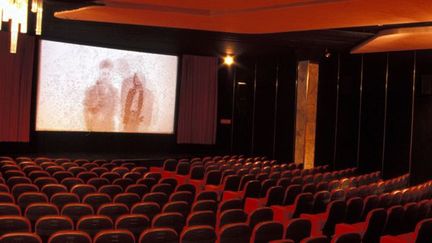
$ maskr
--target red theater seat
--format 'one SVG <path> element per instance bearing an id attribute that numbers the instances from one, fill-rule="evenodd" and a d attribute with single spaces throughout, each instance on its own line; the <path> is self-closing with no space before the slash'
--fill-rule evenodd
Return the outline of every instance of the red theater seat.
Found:
<path id="1" fill-rule="evenodd" d="M 98 215 L 101 215 L 108 216 L 114 223 L 118 217 L 122 215 L 130 213 L 128 208 L 125 204 L 119 203 L 108 203 L 100 206 L 97 212 Z"/>
<path id="2" fill-rule="evenodd" d="M 113 200 L 114 203 L 120 203 L 125 205 L 129 208 L 132 208 L 133 205 L 140 202 L 141 200 L 141 199 L 137 194 L 133 193 L 120 193 L 115 196 Z"/>
<path id="3" fill-rule="evenodd" d="M 332 239 L 331 243 L 361 243 L 361 235 L 357 233 L 345 233 L 347 234 L 342 234 L 337 236 Z"/>
<path id="4" fill-rule="evenodd" d="M 20 216 L 21 214 L 21 209 L 16 204 L 12 203 L 0 203 L 0 216 Z"/>
<path id="5" fill-rule="evenodd" d="M 57 206 L 60 210 L 62 209 L 64 205 L 71 203 L 79 203 L 80 201 L 78 195 L 77 195 L 73 193 L 56 193 L 51 197 L 50 201 Z"/>
<path id="6" fill-rule="evenodd" d="M 33 225 L 34 225 L 36 221 L 42 217 L 47 216 L 57 216 L 59 215 L 59 211 L 57 207 L 53 204 L 47 203 L 32 203 L 34 204 L 30 204 L 26 209 L 24 215 L 29 219 L 32 224 Z"/>
<path id="7" fill-rule="evenodd" d="M 275 222 L 267 221 L 269 222 L 264 222 L 257 224 L 254 228 L 252 232 L 252 236 L 250 242 L 253 243 L 263 243 L 270 242 L 270 241 L 282 239 L 284 235 L 284 232 L 283 225 L 279 223 Z"/>
<path id="8" fill-rule="evenodd" d="M 90 205 L 82 203 L 69 203 L 71 204 L 66 204 L 62 209 L 61 211 L 61 215 L 67 216 L 72 219 L 72 220 L 75 224 L 81 217 L 94 214 L 94 210 L 93 209 Z"/>
<path id="9" fill-rule="evenodd" d="M 111 219 L 109 217 L 101 215 L 90 215 L 88 216 L 83 216 L 78 222 L 76 228 L 81 231 L 83 231 L 90 235 L 92 237 L 93 237 L 98 233 L 103 230 L 108 230 L 113 229 L 113 223 Z"/>
<path id="10" fill-rule="evenodd" d="M 424 219 L 418 223 L 416 227 L 415 232 L 405 234 L 394 236 L 383 236 L 381 239 L 381 243 L 417 243 L 430 242 L 432 238 L 432 219 Z"/>
<path id="11" fill-rule="evenodd" d="M 4 235 L 0 237 L 0 242 L 5 243 L 42 243 L 42 241 L 40 237 L 36 234 L 32 233 L 27 233 L 21 232 L 19 233 L 12 233 L 4 234 Z"/>
<path id="12" fill-rule="evenodd" d="M 298 218 L 299 219 L 294 219 L 289 222 L 286 228 L 285 235 L 285 239 L 289 239 L 294 241 L 295 242 L 299 242 L 304 239 L 310 236 L 311 235 L 311 231 L 312 225 L 310 220 L 306 219 Z"/>
<path id="13" fill-rule="evenodd" d="M 111 199 L 109 195 L 104 193 L 89 193 L 83 198 L 82 202 L 88 204 L 93 207 L 93 209 L 96 213 L 97 211 L 101 205 L 112 202 L 111 201 Z"/>
<path id="14" fill-rule="evenodd" d="M 185 218 L 179 213 L 162 213 L 155 216 L 152 221 L 152 227 L 163 227 L 173 229 L 178 233 L 181 232 L 185 224 Z"/>
<path id="15" fill-rule="evenodd" d="M 139 238 L 140 234 L 150 226 L 150 221 L 148 217 L 144 215 L 140 214 L 124 214 L 126 215 L 119 216 L 116 221 L 115 224 L 115 229 L 120 229 L 127 230 L 134 234 L 135 238 Z"/>
<path id="16" fill-rule="evenodd" d="M 99 193 L 105 193 L 109 195 L 111 197 L 109 198 L 113 198 L 118 194 L 119 194 L 123 192 L 123 188 L 121 186 L 115 185 L 102 185 L 98 190 Z"/>
<path id="17" fill-rule="evenodd" d="M 236 223 L 234 224 L 230 224 L 226 225 L 220 229 L 218 243 L 231 243 L 250 242 L 251 230 L 247 224 L 243 223 Z"/>
<path id="18" fill-rule="evenodd" d="M 158 203 L 152 202 L 141 202 L 133 205 L 130 211 L 133 214 L 141 214 L 146 215 L 149 219 L 151 221 L 155 215 L 159 214 L 161 211 L 161 209 Z"/>
<path id="19" fill-rule="evenodd" d="M 94 238 L 93 243 L 119 243 L 117 242 L 126 243 L 135 243 L 135 239 L 134 235 L 130 232 L 126 230 L 106 230 L 99 232 Z"/>
<path id="20" fill-rule="evenodd" d="M 90 236 L 86 233 L 82 231 L 60 231 L 51 235 L 51 236 L 48 241 L 48 243 L 64 243 L 68 242 L 79 243 L 92 243 L 92 240 Z"/>
<path id="21" fill-rule="evenodd" d="M 212 211 L 198 211 L 190 214 L 189 215 L 187 219 L 186 225 L 190 227 L 191 226 L 206 225 L 215 228 L 216 222 L 216 214 Z"/>
<path id="22" fill-rule="evenodd" d="M 45 243 L 48 240 L 50 236 L 56 232 L 64 230 L 72 230 L 74 229 L 74 225 L 72 221 L 69 217 L 61 216 L 45 216 L 38 219 L 35 226 L 35 231 L 41 238 Z"/>
<path id="23" fill-rule="evenodd" d="M 193 226 L 185 229 L 182 233 L 180 239 L 182 243 L 212 243 L 216 242 L 217 237 L 214 228 L 210 226 Z"/>
<path id="24" fill-rule="evenodd" d="M 139 243 L 146 243 L 150 242 L 155 243 L 178 243 L 179 239 L 178 235 L 175 230 L 168 228 L 153 228 L 145 231 L 141 234 L 139 239 Z"/>

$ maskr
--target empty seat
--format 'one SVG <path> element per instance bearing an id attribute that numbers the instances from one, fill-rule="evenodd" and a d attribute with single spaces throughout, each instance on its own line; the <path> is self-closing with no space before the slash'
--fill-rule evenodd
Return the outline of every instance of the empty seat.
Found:
<path id="1" fill-rule="evenodd" d="M 45 194 L 38 192 L 27 192 L 23 193 L 18 197 L 17 202 L 18 206 L 22 209 L 23 212 L 25 210 L 27 206 L 33 203 L 48 203 L 48 198 Z"/>
<path id="2" fill-rule="evenodd" d="M 108 194 L 111 198 L 113 198 L 118 194 L 123 192 L 123 188 L 121 186 L 117 185 L 102 185 L 98 190 L 99 193 L 104 193 Z"/>
<path id="3" fill-rule="evenodd" d="M 99 189 L 103 186 L 108 185 L 110 185 L 110 183 L 107 179 L 103 178 L 92 178 L 87 181 L 87 184 L 91 185 L 98 189 Z"/>
<path id="4" fill-rule="evenodd" d="M 161 192 L 167 194 L 165 195 L 169 195 L 174 191 L 174 187 L 171 184 L 165 183 L 158 183 L 152 187 L 151 192 Z"/>
<path id="5" fill-rule="evenodd" d="M 209 226 L 193 226 L 185 229 L 182 233 L 180 239 L 182 243 L 212 243 L 216 242 L 216 234 L 213 227 Z"/>
<path id="6" fill-rule="evenodd" d="M 192 212 L 205 211 L 212 211 L 215 213 L 216 213 L 218 206 L 217 202 L 214 200 L 202 200 L 200 201 L 196 201 L 192 206 Z"/>
<path id="7" fill-rule="evenodd" d="M 66 171 L 58 171 L 52 174 L 52 176 L 57 179 L 57 181 L 61 182 L 65 179 L 67 178 L 71 178 L 75 176 L 70 172 Z"/>
<path id="8" fill-rule="evenodd" d="M 251 231 L 249 227 L 246 223 L 237 223 L 233 224 L 228 224 L 223 227 L 220 229 L 219 238 L 219 243 L 232 243 L 249 242 L 251 233 Z"/>
<path id="9" fill-rule="evenodd" d="M 194 200 L 194 197 L 192 193 L 187 191 L 179 191 L 177 192 L 173 192 L 175 193 L 171 194 L 169 200 L 170 202 L 183 201 L 189 204 L 189 205 L 193 205 L 192 204 Z"/>
<path id="10" fill-rule="evenodd" d="M 29 220 L 27 218 L 19 216 L 0 216 L 0 235 L 7 234 L 5 233 L 22 232 L 31 232 L 31 224 Z"/>
<path id="11" fill-rule="evenodd" d="M 145 195 L 144 196 L 142 200 L 144 202 L 154 202 L 158 203 L 161 208 L 163 207 L 168 200 L 168 196 L 164 193 L 160 192 L 151 192 L 153 193 L 148 193 Z"/>
<path id="12" fill-rule="evenodd" d="M 76 243 L 92 243 L 92 239 L 91 238 L 86 232 L 80 231 L 60 231 L 51 235 L 49 239 L 48 243 L 67 243 L 71 242 Z"/>
<path id="13" fill-rule="evenodd" d="M 114 185 L 118 185 L 120 186 L 125 190 L 128 186 L 133 184 L 134 182 L 133 180 L 126 178 L 117 178 L 119 179 L 115 179 L 112 183 Z"/>
<path id="14" fill-rule="evenodd" d="M 36 234 L 32 233 L 19 232 L 21 233 L 12 233 L 4 234 L 4 235 L 0 237 L 0 242 L 5 243 L 42 243 L 42 241 L 40 237 Z"/>
<path id="15" fill-rule="evenodd" d="M 55 216 L 59 215 L 59 211 L 57 207 L 53 204 L 45 203 L 32 203 L 34 204 L 30 204 L 26 209 L 24 215 L 29 219 L 32 224 L 33 225 L 34 225 L 36 221 L 40 218 L 44 216 Z"/>
<path id="16" fill-rule="evenodd" d="M 228 209 L 230 210 L 226 210 L 220 214 L 220 216 L 218 219 L 218 228 L 220 228 L 227 224 L 238 223 L 243 223 L 247 221 L 248 215 L 241 209 Z"/>
<path id="17" fill-rule="evenodd" d="M 273 211 L 271 208 L 267 207 L 260 207 L 262 208 L 258 208 L 250 213 L 248 217 L 248 222 L 250 229 L 252 229 L 259 223 L 267 221 L 272 221 L 274 216 Z"/>
<path id="18" fill-rule="evenodd" d="M 140 243 L 146 243 L 150 242 L 155 243 L 178 243 L 179 239 L 178 235 L 175 230 L 168 228 L 153 228 L 151 229 L 146 230 L 140 235 L 139 242 Z"/>
<path id="19" fill-rule="evenodd" d="M 205 225 L 210 226 L 214 228 L 216 224 L 216 214 L 212 211 L 198 211 L 190 214 L 187 219 L 186 225 L 189 226 Z"/>
<path id="20" fill-rule="evenodd" d="M 45 216 L 38 219 L 35 226 L 35 231 L 41 238 L 45 243 L 53 233 L 64 230 L 73 230 L 74 226 L 73 227 L 73 223 L 69 217 L 61 216 Z"/>
<path id="21" fill-rule="evenodd" d="M 61 211 L 61 215 L 67 216 L 72 219 L 72 220 L 75 224 L 81 217 L 88 215 L 92 215 L 94 214 L 94 210 L 93 209 L 90 205 L 83 203 L 72 203 L 64 205 L 64 206 Z"/>
<path id="22" fill-rule="evenodd" d="M 91 215 L 87 216 L 83 216 L 78 222 L 76 228 L 87 233 L 92 237 L 93 237 L 98 233 L 103 230 L 106 230 L 113 229 L 113 223 L 111 219 L 109 217 L 101 215 Z"/>
<path id="23" fill-rule="evenodd" d="M 97 190 L 94 186 L 86 184 L 78 184 L 76 185 L 75 185 L 69 190 L 73 193 L 77 194 L 81 200 L 88 194 L 92 193 L 96 193 L 97 191 Z"/>
<path id="24" fill-rule="evenodd" d="M 430 242 L 432 237 L 432 219 L 424 219 L 418 223 L 416 227 L 415 232 L 393 236 L 385 236 L 381 238 L 381 242 L 384 243 L 400 243 L 404 242 L 405 243 L 417 243 Z"/>
<path id="25" fill-rule="evenodd" d="M 127 187 L 125 191 L 127 193 L 134 193 L 141 197 L 149 191 L 148 187 L 146 185 L 138 184 L 132 184 Z"/>
<path id="26" fill-rule="evenodd" d="M 65 185 L 68 189 L 69 190 L 71 190 L 72 187 L 79 184 L 83 184 L 84 183 L 81 179 L 73 177 L 69 177 L 64 179 L 61 181 L 61 184 Z"/>
<path id="27" fill-rule="evenodd" d="M 336 236 L 332 239 L 331 243 L 361 243 L 361 235 L 358 233 L 347 233 Z"/>
<path id="28" fill-rule="evenodd" d="M 71 203 L 79 203 L 80 201 L 78 195 L 77 195 L 73 193 L 56 193 L 51 197 L 50 202 L 56 205 L 60 210 L 62 209 L 64 205 Z"/>
<path id="29" fill-rule="evenodd" d="M 340 224 L 336 225 L 335 235 L 343 234 L 349 232 L 356 232 L 362 234 L 362 242 L 368 242 L 373 243 L 378 242 L 386 222 L 386 211 L 383 209 L 377 208 L 379 209 L 374 209 L 370 211 L 365 222 L 362 222 L 350 225 L 346 224 Z"/>
<path id="30" fill-rule="evenodd" d="M 146 229 L 150 226 L 150 221 L 148 217 L 144 215 L 140 214 L 124 214 L 126 215 L 119 216 L 116 221 L 115 224 L 115 229 L 122 229 L 127 230 L 134 234 L 135 238 L 139 238 L 140 234 Z"/>
<path id="31" fill-rule="evenodd" d="M 21 215 L 21 211 L 20 206 L 19 208 L 16 204 L 10 203 L 0 203 L 0 216 L 19 216 Z"/>
<path id="32" fill-rule="evenodd" d="M 199 193 L 198 193 L 195 200 L 198 201 L 205 200 L 209 200 L 218 201 L 218 194 L 216 192 L 212 191 L 203 191 Z"/>
<path id="33" fill-rule="evenodd" d="M 387 210 L 387 219 L 386 224 L 384 230 L 384 234 L 396 235 L 401 233 L 403 229 L 404 221 L 404 215 L 405 211 L 403 207 L 400 205 L 395 205 L 397 206 L 393 206 L 388 209 Z"/>
<path id="34" fill-rule="evenodd" d="M 68 190 L 66 186 L 59 184 L 46 184 L 41 188 L 41 192 L 45 194 L 49 198 L 51 198 L 54 194 L 62 192 L 68 192 Z"/>
<path id="35" fill-rule="evenodd" d="M 345 222 L 348 224 L 351 224 L 356 223 L 361 221 L 361 215 L 363 207 L 363 200 L 359 197 L 353 197 L 347 201 L 346 212 Z"/>
<path id="36" fill-rule="evenodd" d="M 7 185 L 11 188 L 16 185 L 19 184 L 31 184 L 32 182 L 29 178 L 22 176 L 14 176 L 7 179 Z"/>
<path id="37" fill-rule="evenodd" d="M 133 234 L 130 231 L 126 230 L 106 230 L 99 232 L 94 238 L 93 243 L 119 243 L 117 242 L 126 243 L 135 243 L 135 238 Z"/>
<path id="38" fill-rule="evenodd" d="M 301 243 L 329 243 L 329 239 L 325 236 L 312 236 L 307 238 L 306 238 L 301 241 Z M 294 240 L 293 243 L 295 243 Z M 279 243 L 278 240 L 277 242 Z"/>
<path id="39" fill-rule="evenodd" d="M 0 192 L 0 203 L 14 203 L 15 201 L 14 197 L 10 194 L 5 192 Z"/>
<path id="40" fill-rule="evenodd" d="M 344 201 L 335 200 L 329 203 L 327 209 L 325 213 L 317 214 L 302 214 L 301 217 L 308 219 L 312 221 L 312 235 L 317 236 L 322 234 L 331 237 L 334 233 L 334 229 L 336 224 L 344 222 L 346 211 L 346 206 Z"/>
<path id="41" fill-rule="evenodd" d="M 115 196 L 113 200 L 114 203 L 121 203 L 125 205 L 129 208 L 130 208 L 135 204 L 141 201 L 141 199 L 137 194 L 133 193 L 120 193 Z"/>
<path id="42" fill-rule="evenodd" d="M 108 203 L 100 206 L 97 212 L 98 215 L 104 215 L 109 217 L 114 223 L 119 216 L 130 213 L 128 208 L 125 204 L 119 203 Z"/>
<path id="43" fill-rule="evenodd" d="M 163 213 L 174 212 L 180 213 L 186 218 L 190 211 L 190 205 L 186 202 L 180 201 L 176 201 L 178 202 L 170 202 L 164 205 L 165 206 L 161 209 Z"/>
<path id="44" fill-rule="evenodd" d="M 96 178 L 99 176 L 96 173 L 87 171 L 83 171 L 85 172 L 81 172 L 75 177 L 82 179 L 86 184 L 90 179 L 94 178 Z"/>
<path id="45" fill-rule="evenodd" d="M 34 184 L 35 184 L 40 188 L 44 188 L 42 187 L 48 184 L 57 184 L 58 182 L 55 178 L 49 177 L 40 177 L 34 180 Z"/>
<path id="46" fill-rule="evenodd" d="M 11 192 L 13 196 L 17 199 L 21 194 L 28 192 L 38 192 L 39 190 L 39 189 L 36 185 L 32 184 L 18 184 L 13 187 L 12 188 Z"/>
<path id="47" fill-rule="evenodd" d="M 289 239 L 294 241 L 296 243 L 310 236 L 311 234 L 311 227 L 312 225 L 310 220 L 306 219 L 299 218 L 297 219 L 292 219 L 288 224 L 286 228 L 285 235 L 285 239 Z"/>
<path id="48" fill-rule="evenodd" d="M 252 236 L 250 242 L 253 243 L 266 243 L 273 240 L 278 240 L 283 238 L 284 232 L 283 225 L 277 222 L 276 222 L 266 221 L 268 222 L 263 222 L 256 225 L 253 230 L 252 232 Z"/>
<path id="49" fill-rule="evenodd" d="M 181 232 L 185 224 L 185 219 L 182 214 L 178 213 L 162 213 L 155 216 L 152 221 L 152 227 L 164 227 L 174 229 L 177 233 Z"/>
<path id="50" fill-rule="evenodd" d="M 92 209 L 96 212 L 101 205 L 112 202 L 111 201 L 111 199 L 109 195 L 104 193 L 89 193 L 83 198 L 82 202 L 88 204 L 94 208 Z"/>
<path id="51" fill-rule="evenodd" d="M 146 215 L 151 221 L 153 218 L 153 217 L 161 212 L 161 208 L 160 208 L 159 204 L 158 204 L 154 202 L 141 202 L 134 205 L 133 205 L 130 211 L 133 214 L 141 214 Z"/>

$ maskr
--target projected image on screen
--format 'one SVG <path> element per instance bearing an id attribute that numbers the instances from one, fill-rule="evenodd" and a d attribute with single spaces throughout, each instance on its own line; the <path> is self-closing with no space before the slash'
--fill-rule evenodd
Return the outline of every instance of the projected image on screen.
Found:
<path id="1" fill-rule="evenodd" d="M 39 78 L 37 108 L 36 130 L 41 131 L 123 132 L 130 133 L 173 133 L 175 109 L 177 73 L 177 57 L 175 56 L 136 52 L 89 46 L 42 40 L 39 66 Z"/>

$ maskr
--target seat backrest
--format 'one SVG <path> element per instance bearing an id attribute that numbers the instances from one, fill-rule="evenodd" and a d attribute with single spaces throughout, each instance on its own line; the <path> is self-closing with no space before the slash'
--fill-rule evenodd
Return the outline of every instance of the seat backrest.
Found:
<path id="1" fill-rule="evenodd" d="M 293 240 L 295 242 L 300 242 L 301 240 L 310 236 L 311 232 L 312 225 L 310 220 L 306 219 L 299 218 L 297 219 L 292 219 L 288 224 L 285 233 L 285 238 Z"/>
<path id="2" fill-rule="evenodd" d="M 242 209 L 244 208 L 244 204 L 243 200 L 239 199 L 230 199 L 221 202 L 218 207 L 218 212 L 221 213 L 225 211 L 225 210 L 234 209 Z"/>
<path id="3" fill-rule="evenodd" d="M 218 227 L 220 228 L 227 224 L 238 223 L 243 223 L 247 221 L 248 215 L 241 209 L 228 209 L 230 210 L 226 210 L 221 213 L 219 218 L 218 219 L 219 223 Z"/>
<path id="4" fill-rule="evenodd" d="M 247 223 L 235 223 L 233 224 L 228 224 L 221 228 L 219 232 L 219 243 L 223 243 L 242 242 L 249 242 L 250 239 L 251 231 Z"/>
<path id="5" fill-rule="evenodd" d="M 68 192 L 68 190 L 66 186 L 59 184 L 46 184 L 41 188 L 41 192 L 47 195 L 48 199 L 49 198 L 56 193 L 63 192 Z"/>
<path id="6" fill-rule="evenodd" d="M 296 197 L 300 194 L 302 189 L 300 185 L 291 185 L 287 187 L 285 191 L 284 200 L 283 204 L 286 205 L 292 205 L 295 201 Z"/>
<path id="7" fill-rule="evenodd" d="M 192 212 L 205 211 L 213 211 L 215 214 L 217 211 L 218 205 L 216 201 L 217 200 L 199 200 L 201 201 L 196 201 L 192 206 Z"/>
<path id="8" fill-rule="evenodd" d="M 120 203 L 124 204 L 129 208 L 130 208 L 135 204 L 141 201 L 141 199 L 137 194 L 133 193 L 120 193 L 115 196 L 113 200 L 114 203 Z"/>
<path id="9" fill-rule="evenodd" d="M 34 204 L 30 204 L 26 209 L 24 215 L 29 219 L 32 224 L 33 225 L 40 218 L 44 216 L 54 216 L 59 215 L 59 211 L 57 207 L 53 204 L 47 203 L 32 203 Z"/>
<path id="10" fill-rule="evenodd" d="M 321 213 L 325 211 L 327 207 L 327 205 L 330 201 L 330 193 L 327 191 L 320 191 L 314 194 L 313 209 L 313 213 Z"/>
<path id="11" fill-rule="evenodd" d="M 77 226 L 76 228 L 87 233 L 92 237 L 93 237 L 99 232 L 103 230 L 113 229 L 113 223 L 111 219 L 109 217 L 101 215 L 87 215 L 89 216 L 84 216 L 78 221 Z"/>
<path id="12" fill-rule="evenodd" d="M 395 205 L 397 206 L 393 206 L 388 209 L 387 210 L 387 219 L 386 224 L 384 230 L 384 234 L 387 234 L 396 235 L 401 233 L 403 228 L 403 222 L 405 210 L 401 205 Z"/>
<path id="13" fill-rule="evenodd" d="M 134 205 L 132 207 L 130 211 L 133 214 L 142 214 L 146 216 L 151 220 L 153 219 L 153 217 L 161 212 L 161 209 L 158 203 L 152 202 L 142 202 Z"/>
<path id="14" fill-rule="evenodd" d="M 128 208 L 125 204 L 117 203 L 108 203 L 100 206 L 97 212 L 98 215 L 103 215 L 108 216 L 114 223 L 118 217 L 122 215 L 130 213 Z"/>
<path id="15" fill-rule="evenodd" d="M 164 193 L 160 192 L 151 192 L 153 193 L 148 193 L 145 195 L 144 196 L 142 200 L 144 202 L 153 202 L 158 203 L 161 208 L 163 207 L 168 200 L 168 196 Z"/>
<path id="16" fill-rule="evenodd" d="M 140 214 L 125 214 L 123 215 L 118 217 L 115 223 L 115 229 L 122 229 L 130 231 L 135 237 L 136 239 L 139 238 L 140 234 L 146 229 L 150 226 L 150 221 L 148 217 L 144 215 Z"/>
<path id="17" fill-rule="evenodd" d="M 126 230 L 106 230 L 99 232 L 94 238 L 93 243 L 116 243 L 120 242 L 125 243 L 135 243 L 135 238 L 133 234 L 130 231 Z"/>
<path id="18" fill-rule="evenodd" d="M 134 193 L 141 197 L 148 192 L 149 192 L 149 190 L 147 186 L 142 184 L 132 184 L 127 187 L 125 191 L 127 193 Z"/>
<path id="19" fill-rule="evenodd" d="M 193 196 L 194 198 L 196 194 L 196 189 L 194 185 L 192 184 L 187 183 L 185 184 L 181 184 L 176 187 L 175 192 L 190 192 Z"/>
<path id="20" fill-rule="evenodd" d="M 94 210 L 93 209 L 90 205 L 83 203 L 72 203 L 64 205 L 61 211 L 61 215 L 67 216 L 72 219 L 72 220 L 75 224 L 81 217 L 88 215 L 92 215 L 94 214 Z"/>
<path id="21" fill-rule="evenodd" d="M 362 242 L 372 242 L 370 243 L 378 242 L 385 225 L 387 215 L 385 210 L 380 208 L 378 208 L 371 211 L 370 211 L 366 219 L 366 223 L 367 223 L 365 230 L 362 236 Z"/>
<path id="22" fill-rule="evenodd" d="M 94 186 L 95 188 L 99 190 L 102 186 L 107 185 L 111 184 L 110 183 L 108 179 L 102 178 L 96 177 L 98 178 L 90 178 L 87 182 L 87 184 Z"/>
<path id="23" fill-rule="evenodd" d="M 346 206 L 345 202 L 340 200 L 338 200 L 330 202 L 327 208 L 327 218 L 322 228 L 322 231 L 324 235 L 331 236 L 334 234 L 335 226 L 336 224 L 341 223 L 344 221 L 346 213 Z"/>
<path id="24" fill-rule="evenodd" d="M 190 214 L 187 219 L 186 225 L 190 227 L 190 226 L 205 225 L 215 227 L 216 223 L 216 216 L 215 212 L 211 211 L 198 211 Z"/>
<path id="25" fill-rule="evenodd" d="M 39 190 L 39 189 L 36 185 L 32 184 L 15 184 L 17 185 L 13 186 L 11 192 L 15 199 L 18 199 L 19 196 L 24 193 L 31 192 L 38 192 Z"/>
<path id="26" fill-rule="evenodd" d="M 260 181 L 256 180 L 250 180 L 246 182 L 243 188 L 244 190 L 243 198 L 259 198 L 261 194 L 261 185 Z"/>
<path id="27" fill-rule="evenodd" d="M 92 240 L 90 236 L 85 232 L 81 231 L 60 231 L 51 235 L 51 236 L 48 241 L 48 243 L 63 243 L 67 242 L 80 243 L 92 243 Z"/>
<path id="28" fill-rule="evenodd" d="M 35 231 L 41 238 L 45 243 L 53 233 L 64 230 L 72 230 L 74 229 L 74 225 L 72 221 L 69 217 L 61 216 L 43 216 L 37 220 L 35 227 Z"/>
<path id="29" fill-rule="evenodd" d="M 222 175 L 221 171 L 217 170 L 210 170 L 212 171 L 208 171 L 205 175 L 204 181 L 205 185 L 219 185 L 221 181 L 221 177 Z"/>
<path id="30" fill-rule="evenodd" d="M 201 191 L 201 192 L 197 194 L 195 201 L 210 200 L 217 201 L 218 199 L 218 195 L 216 191 Z"/>
<path id="31" fill-rule="evenodd" d="M 164 227 L 174 229 L 177 233 L 181 232 L 185 224 L 185 219 L 183 215 L 179 213 L 162 213 L 155 216 L 152 221 L 152 227 Z"/>
<path id="32" fill-rule="evenodd" d="M 248 218 L 248 222 L 250 229 L 252 229 L 259 223 L 267 221 L 272 221 L 274 216 L 273 210 L 269 207 L 262 207 L 256 209 L 250 213 Z"/>
<path id="33" fill-rule="evenodd" d="M 361 235 L 358 233 L 347 233 L 339 235 L 338 235 L 333 238 L 331 242 L 332 243 L 361 243 Z"/>
<path id="34" fill-rule="evenodd" d="M 12 233 L 4 234 L 4 235 L 0 237 L 0 242 L 5 243 L 18 243 L 22 242 L 29 243 L 42 243 L 42 241 L 40 237 L 36 234 L 32 233 L 19 232 L 21 233 Z"/>
<path id="35" fill-rule="evenodd" d="M 417 224 L 415 231 L 415 237 L 416 235 L 415 243 L 419 243 L 428 242 L 432 239 L 432 219 L 428 218 L 430 219 L 424 219 Z"/>
<path id="36" fill-rule="evenodd" d="M 11 216 L 15 215 L 16 216 L 20 216 L 22 211 L 21 210 L 16 204 L 12 203 L 0 203 L 0 216 Z"/>
<path id="37" fill-rule="evenodd" d="M 178 235 L 175 230 L 168 228 L 153 228 L 151 229 L 146 230 L 140 235 L 139 242 L 137 243 L 146 243 L 150 242 L 155 243 L 178 243 L 179 239 Z"/>
<path id="38" fill-rule="evenodd" d="M 163 213 L 174 212 L 180 213 L 186 218 L 189 213 L 191 209 L 189 204 L 186 202 L 182 201 L 179 201 L 175 202 L 169 202 L 163 206 L 162 211 Z"/>
<path id="39" fill-rule="evenodd" d="M 194 200 L 194 196 L 191 192 L 187 191 L 177 191 L 179 192 L 174 192 L 174 193 L 170 195 L 169 201 L 171 202 L 182 201 L 187 202 L 191 206 Z"/>
<path id="40" fill-rule="evenodd" d="M 217 237 L 214 228 L 210 226 L 193 226 L 186 228 L 182 233 L 180 239 L 182 243 L 213 243 L 215 242 Z"/>
<path id="41" fill-rule="evenodd" d="M 416 226 L 418 215 L 418 207 L 417 203 L 413 202 L 412 202 L 404 205 L 405 212 L 403 222 L 404 229 L 402 229 L 406 232 L 409 232 L 413 231 Z"/>
<path id="42" fill-rule="evenodd" d="M 363 199 L 359 197 L 353 197 L 347 201 L 346 215 L 345 220 L 346 223 L 351 224 L 361 221 L 361 215 L 363 208 Z"/>
<path id="43" fill-rule="evenodd" d="M 283 225 L 280 223 L 272 221 L 267 221 L 258 224 L 255 226 L 252 232 L 251 243 L 265 243 L 269 242 L 273 240 L 278 240 L 283 238 L 284 232 Z"/>
<path id="44" fill-rule="evenodd" d="M 295 201 L 295 208 L 292 217 L 295 218 L 299 217 L 301 213 L 310 213 L 310 212 L 312 208 L 313 199 L 313 195 L 310 193 L 300 193 L 297 197 Z"/>
<path id="45" fill-rule="evenodd" d="M 280 186 L 273 186 L 269 188 L 266 195 L 266 204 L 265 206 L 281 205 L 283 204 L 284 192 L 282 187 Z"/>
<path id="46" fill-rule="evenodd" d="M 7 234 L 5 233 L 22 232 L 31 232 L 31 224 L 29 220 L 27 218 L 19 216 L 0 216 L 0 235 Z"/>
<path id="47" fill-rule="evenodd" d="M 362 213 L 362 218 L 365 219 L 366 219 L 368 213 L 372 210 L 378 207 L 379 203 L 379 199 L 377 195 L 368 195 L 364 200 L 364 205 Z"/>
<path id="48" fill-rule="evenodd" d="M 111 199 L 109 195 L 104 193 L 88 193 L 82 200 L 82 202 L 88 204 L 94 208 L 92 209 L 96 212 L 101 205 L 112 202 L 111 201 Z"/>
<path id="49" fill-rule="evenodd" d="M 166 159 L 163 164 L 163 170 L 166 171 L 176 171 L 176 169 L 178 162 L 176 159 Z"/>
<path id="50" fill-rule="evenodd" d="M 118 194 L 123 192 L 123 188 L 121 186 L 117 185 L 102 185 L 98 190 L 99 193 L 104 193 L 108 194 L 111 198 L 113 198 Z"/>

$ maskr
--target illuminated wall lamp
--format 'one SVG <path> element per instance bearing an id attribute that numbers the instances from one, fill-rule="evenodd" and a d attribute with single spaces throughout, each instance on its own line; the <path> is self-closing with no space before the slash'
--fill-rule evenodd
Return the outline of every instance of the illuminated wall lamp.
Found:
<path id="1" fill-rule="evenodd" d="M 2 28 L 1 22 L 10 22 L 10 32 L 11 36 L 10 43 L 10 53 L 16 53 L 18 40 L 18 33 L 27 33 L 28 17 L 28 8 L 29 0 L 0 0 L 0 31 Z M 36 13 L 36 22 L 35 35 L 41 35 L 42 29 L 43 4 L 43 0 L 32 0 L 31 8 L 31 12 Z"/>
<path id="2" fill-rule="evenodd" d="M 233 63 L 234 65 L 234 56 L 230 55 L 226 55 L 223 59 L 224 61 L 224 65 L 231 66 Z"/>

